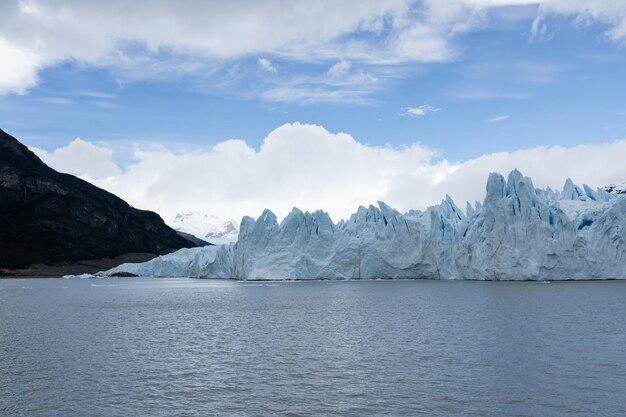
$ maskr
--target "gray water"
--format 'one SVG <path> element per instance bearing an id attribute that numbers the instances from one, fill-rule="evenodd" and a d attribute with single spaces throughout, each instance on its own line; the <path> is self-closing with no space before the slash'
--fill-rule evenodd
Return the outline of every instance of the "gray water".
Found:
<path id="1" fill-rule="evenodd" d="M 626 415 L 626 282 L 586 282 L 540 283 L 403 281 L 397 282 L 308 282 L 252 283 L 179 279 L 113 279 L 91 280 L 38 279 L 34 280 L 0 280 L 0 416 L 250 416 L 254 415 L 429 416 L 622 416 Z"/>

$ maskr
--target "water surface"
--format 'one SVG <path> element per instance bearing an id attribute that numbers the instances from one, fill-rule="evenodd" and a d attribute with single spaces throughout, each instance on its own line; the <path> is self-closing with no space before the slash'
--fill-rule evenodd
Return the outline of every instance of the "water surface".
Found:
<path id="1" fill-rule="evenodd" d="M 93 280 L 0 280 L 0 416 L 204 416 L 211 415 L 248 416 L 256 415 L 429 416 L 465 415 L 470 416 L 626 416 L 626 282 L 580 282 L 538 283 L 409 281 L 248 283 L 210 280 L 125 278 Z"/>

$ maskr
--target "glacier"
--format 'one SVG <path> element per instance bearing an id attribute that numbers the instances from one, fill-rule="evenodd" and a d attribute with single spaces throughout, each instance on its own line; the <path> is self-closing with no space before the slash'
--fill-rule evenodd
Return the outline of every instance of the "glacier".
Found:
<path id="1" fill-rule="evenodd" d="M 236 243 L 208 247 L 185 249 L 138 264 L 124 264 L 99 274 L 106 276 L 122 272 L 149 277 L 188 277 L 248 280 L 363 279 L 548 280 L 626 279 L 626 195 L 616 195 L 599 188 L 595 190 L 586 185 L 581 188 L 568 179 L 561 191 L 535 188 L 531 179 L 514 170 L 506 178 L 496 173 L 489 174 L 484 203 L 467 204 L 465 211 L 461 210 L 448 195 L 440 204 L 422 211 L 412 210 L 403 214 L 382 202 L 378 202 L 378 206 L 360 207 L 349 219 L 334 223 L 324 211 L 304 212 L 296 208 L 280 223 L 272 212 L 266 209 L 256 220 L 250 217 L 243 217 Z"/>

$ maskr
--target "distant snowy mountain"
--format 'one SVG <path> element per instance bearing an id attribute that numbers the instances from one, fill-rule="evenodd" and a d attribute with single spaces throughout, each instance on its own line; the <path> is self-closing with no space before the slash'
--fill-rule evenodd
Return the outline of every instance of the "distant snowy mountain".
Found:
<path id="1" fill-rule="evenodd" d="M 613 194 L 626 194 L 626 182 L 619 184 L 611 184 L 604 187 L 602 189 L 606 191 Z"/>
<path id="2" fill-rule="evenodd" d="M 239 230 L 236 222 L 232 220 L 220 218 L 216 216 L 203 214 L 188 210 L 177 214 L 171 225 L 175 230 L 193 235 L 200 239 L 207 241 L 214 244 L 221 244 L 233 242 L 237 240 Z"/>
<path id="3" fill-rule="evenodd" d="M 402 214 L 380 201 L 378 206 L 360 207 L 350 220 L 333 223 L 328 214 L 322 211 L 311 213 L 294 209 L 280 224 L 272 212 L 266 209 L 257 220 L 244 216 L 238 241 L 234 244 L 181 250 L 141 264 L 123 264 L 103 274 L 130 273 L 143 276 L 225 278 L 245 280 L 284 279 L 403 279 L 550 280 L 626 279 L 626 194 L 618 195 L 584 185 L 581 189 L 568 179 L 562 191 L 535 188 L 531 180 L 515 169 L 506 179 L 495 172 L 489 175 L 484 203 L 468 204 L 465 212 L 461 211 L 449 197 L 424 211 L 412 211 Z"/>

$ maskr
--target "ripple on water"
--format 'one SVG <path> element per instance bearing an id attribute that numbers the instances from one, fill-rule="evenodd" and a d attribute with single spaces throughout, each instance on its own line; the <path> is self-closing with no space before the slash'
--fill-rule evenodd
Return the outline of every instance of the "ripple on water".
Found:
<path id="1" fill-rule="evenodd" d="M 22 416 L 143 415 L 240 415 L 446 416 L 451 415 L 626 415 L 625 344 L 626 282 L 518 283 L 477 282 L 465 283 L 431 282 L 263 282 L 247 283 L 177 279 L 150 280 L 140 279 L 103 279 L 95 283 L 79 280 L 0 281 L 0 415 Z"/>

